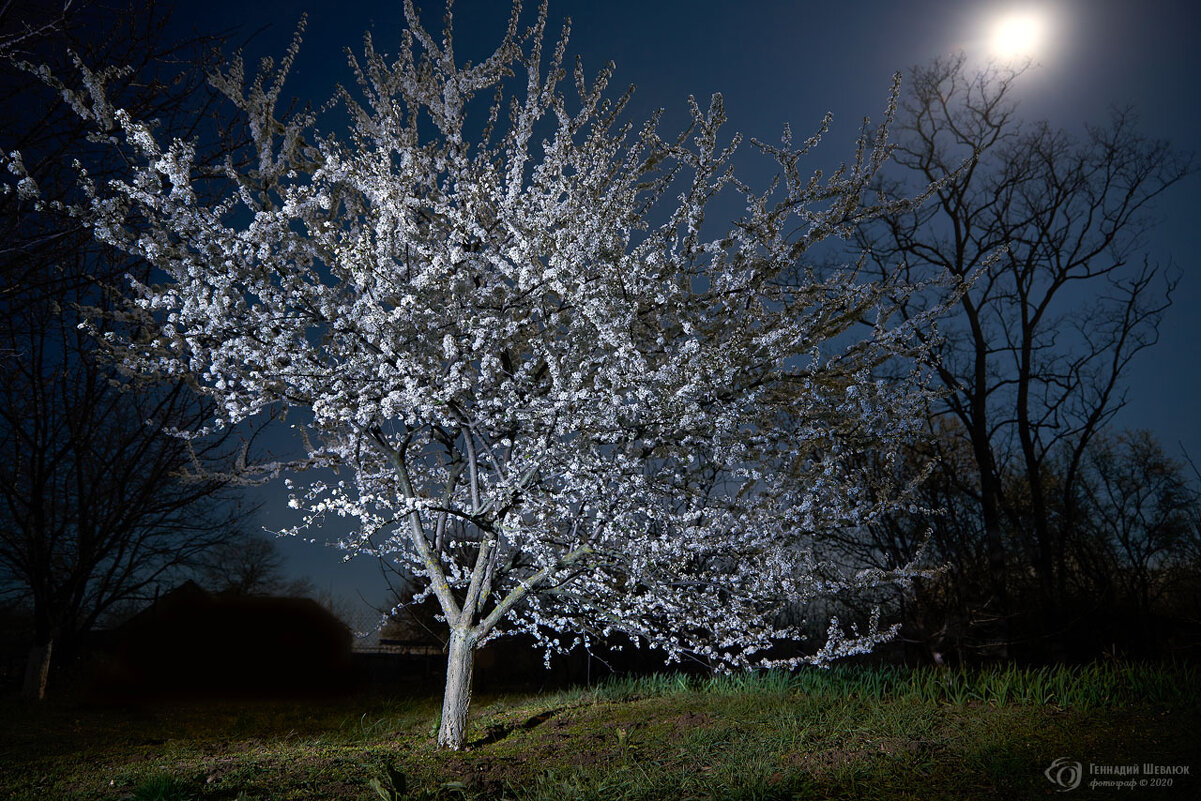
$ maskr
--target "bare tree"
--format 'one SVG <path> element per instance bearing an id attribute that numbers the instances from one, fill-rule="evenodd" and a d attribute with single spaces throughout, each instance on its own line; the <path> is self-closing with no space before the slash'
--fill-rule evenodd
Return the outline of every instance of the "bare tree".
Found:
<path id="1" fill-rule="evenodd" d="M 32 600 L 36 636 L 26 680 L 29 694 L 43 695 L 53 643 L 70 655 L 79 637 L 117 603 L 149 593 L 155 585 L 223 539 L 228 519 L 215 504 L 224 482 L 212 479 L 191 481 L 181 476 L 222 447 L 219 441 L 191 445 L 165 433 L 169 429 L 197 423 L 207 412 L 182 384 L 156 391 L 138 391 L 114 384 L 111 367 L 96 360 L 93 348 L 64 316 L 41 305 L 25 307 L 27 314 L 48 314 L 49 320 L 26 322 L 30 331 L 13 331 L 18 310 L 8 309 L 10 325 L 3 329 L 5 382 L 0 397 L 0 505 L 0 587 Z"/>
<path id="2" fill-rule="evenodd" d="M 1065 544 L 1077 517 L 1074 492 L 1090 442 L 1124 404 L 1122 377 L 1137 354 L 1154 343 L 1176 279 L 1145 256 L 1146 235 L 1154 221 L 1152 202 L 1193 170 L 1167 143 L 1142 138 L 1130 111 L 1115 111 L 1107 126 L 1087 126 L 1082 137 L 1019 119 L 1011 94 L 1021 71 L 970 72 L 962 57 L 915 70 L 895 130 L 897 141 L 885 194 L 936 183 L 934 196 L 922 206 L 889 215 L 860 229 L 860 239 L 879 271 L 901 270 L 911 280 L 944 270 L 972 285 L 940 329 L 945 338 L 935 349 L 938 373 L 948 392 L 935 415 L 954 418 L 973 455 L 974 474 L 968 488 L 976 502 L 992 582 L 983 616 L 994 620 L 988 635 L 998 651 L 1014 636 L 1009 580 L 1014 562 L 1034 568 L 1039 608 L 1049 616 L 1048 645 L 1068 621 L 1055 619 L 1064 579 Z M 937 298 L 918 294 L 907 301 L 908 313 L 919 313 Z M 1063 468 L 1060 480 L 1048 481 L 1053 459 Z M 1006 481 L 1020 484 L 1021 492 L 1007 492 Z"/>
<path id="3" fill-rule="evenodd" d="M 188 443 L 170 431 L 192 427 L 210 412 L 183 382 L 151 388 L 122 376 L 79 328 L 79 305 L 107 305 L 106 285 L 126 274 L 144 274 L 146 267 L 114 251 L 98 248 L 80 221 L 51 213 L 21 192 L 0 196 L 0 357 L 5 377 L 0 394 L 0 594 L 32 606 L 34 633 L 25 692 L 38 698 L 44 694 L 53 651 L 70 656 L 82 636 L 106 613 L 152 590 L 225 537 L 229 522 L 220 495 L 227 482 L 214 476 L 191 482 L 184 475 L 226 453 L 220 437 Z M 189 120 L 204 119 L 207 99 L 198 80 L 174 75 L 173 60 L 194 63 L 207 42 L 164 43 L 162 7 L 150 2 L 136 4 L 102 35 L 86 29 L 77 14 L 24 23 L 17 14 L 29 8 L 5 5 L 0 13 L 5 32 L 5 55 L 47 61 L 69 74 L 69 50 L 100 63 L 127 63 L 131 69 L 111 75 L 113 92 L 132 105 L 171 119 L 187 108 Z M 121 159 L 96 147 L 67 103 L 22 61 L 5 59 L 0 65 L 0 96 L 5 122 L 0 148 L 21 150 L 29 180 L 47 200 L 66 199 L 75 191 L 72 161 L 79 160 L 100 181 Z M 110 323 L 113 334 L 124 327 Z"/>
<path id="4" fill-rule="evenodd" d="M 1165 593 L 1171 592 L 1175 578 L 1200 564 L 1188 548 L 1201 498 L 1185 477 L 1184 464 L 1169 457 L 1148 431 L 1135 431 L 1097 438 L 1088 451 L 1079 504 L 1090 536 L 1082 539 L 1079 560 L 1104 559 L 1085 573 L 1095 581 L 1105 582 L 1107 592 L 1124 596 L 1120 599 L 1133 608 L 1140 618 L 1146 619 Z"/>
<path id="5" fill-rule="evenodd" d="M 241 595 L 311 596 L 316 593 L 310 580 L 302 578 L 289 578 L 286 572 L 284 557 L 274 539 L 236 531 L 232 536 L 208 549 L 201 558 L 197 572 L 205 587 L 214 592 Z"/>

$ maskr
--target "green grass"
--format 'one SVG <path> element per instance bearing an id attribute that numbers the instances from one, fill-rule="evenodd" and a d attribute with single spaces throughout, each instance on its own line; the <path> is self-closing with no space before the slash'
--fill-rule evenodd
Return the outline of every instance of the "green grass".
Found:
<path id="1" fill-rule="evenodd" d="M 0 706 L 0 798 L 133 801 L 268 801 L 330 799 L 401 801 L 408 799 L 620 800 L 892 798 L 1043 798 L 1057 795 L 1042 771 L 1060 756 L 1087 764 L 1181 764 L 1201 774 L 1201 674 L 1188 666 L 1095 665 L 1075 668 L 956 671 L 839 667 L 795 673 L 742 674 L 705 679 L 666 675 L 608 681 L 598 686 L 534 696 L 476 694 L 469 749 L 460 753 L 437 752 L 431 740 L 438 713 L 437 699 L 364 696 L 336 700 L 168 703 L 120 708 L 86 707 L 59 701 L 33 707 L 10 699 Z M 1190 775 L 1146 795 L 1157 798 L 1201 796 L 1201 785 Z M 1077 794 L 1098 799 L 1105 791 L 1080 789 Z"/>

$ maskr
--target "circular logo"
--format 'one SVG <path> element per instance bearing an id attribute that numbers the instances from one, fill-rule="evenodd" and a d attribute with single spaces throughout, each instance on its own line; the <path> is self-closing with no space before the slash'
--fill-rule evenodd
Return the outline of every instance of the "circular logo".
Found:
<path id="1" fill-rule="evenodd" d="M 1044 772 L 1049 781 L 1057 787 L 1059 792 L 1065 792 L 1076 789 L 1081 784 L 1083 772 L 1081 763 L 1062 757 L 1054 760 Z"/>

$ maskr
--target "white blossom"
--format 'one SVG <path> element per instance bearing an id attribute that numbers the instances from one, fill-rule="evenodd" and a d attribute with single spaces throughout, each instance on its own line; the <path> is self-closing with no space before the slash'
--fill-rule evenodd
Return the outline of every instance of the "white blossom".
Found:
<path id="1" fill-rule="evenodd" d="M 723 143 L 721 96 L 705 109 L 692 100 L 690 136 L 660 135 L 656 123 L 622 126 L 624 100 L 607 96 L 610 69 L 561 83 L 566 37 L 541 67 L 546 8 L 526 34 L 514 20 L 494 55 L 466 68 L 422 29 L 407 1 L 409 26 L 393 61 L 367 41 L 363 59 L 350 59 L 360 92 L 340 94 L 350 129 L 321 130 L 309 114 L 277 122 L 279 87 L 295 53 L 295 44 L 277 73 L 246 80 L 239 58 L 213 80 L 251 124 L 255 154 L 246 170 L 229 160 L 225 196 L 202 204 L 193 191 L 195 148 L 108 106 L 90 71 L 87 94 L 70 97 L 83 116 L 118 127 L 132 164 L 125 180 L 86 186 L 86 201 L 74 209 L 102 240 L 148 259 L 164 278 L 157 284 L 130 282 L 127 312 L 157 336 L 119 343 L 126 364 L 151 374 L 187 375 L 216 402 L 218 427 L 294 406 L 308 465 L 338 468 L 337 486 L 292 475 L 290 502 L 311 525 L 328 513 L 354 517 L 361 529 L 342 546 L 391 560 L 437 598 L 449 625 L 476 643 L 503 631 L 528 631 L 550 651 L 622 632 L 677 659 L 692 651 L 726 667 L 829 660 L 868 649 L 892 633 L 875 625 L 851 634 L 832 621 L 826 643 L 805 656 L 766 657 L 774 644 L 802 636 L 779 612 L 914 574 L 913 566 L 855 577 L 813 560 L 813 543 L 827 531 L 866 524 L 903 498 L 883 487 L 869 493 L 849 456 L 866 448 L 889 454 L 915 433 L 927 395 L 919 370 L 906 382 L 876 380 L 875 368 L 889 359 L 914 359 L 920 319 L 901 320 L 890 313 L 909 287 L 860 281 L 852 269 L 822 276 L 809 267 L 807 249 L 874 211 L 860 201 L 887 148 L 882 135 L 862 142 L 857 160 L 827 177 L 802 175 L 789 136 L 781 146 L 755 145 L 781 168 L 777 184 L 757 194 L 733 174 L 737 137 Z M 705 215 L 710 201 L 724 189 L 743 193 L 746 213 L 726 228 Z M 490 138 L 481 138 L 476 118 L 497 122 Z"/>

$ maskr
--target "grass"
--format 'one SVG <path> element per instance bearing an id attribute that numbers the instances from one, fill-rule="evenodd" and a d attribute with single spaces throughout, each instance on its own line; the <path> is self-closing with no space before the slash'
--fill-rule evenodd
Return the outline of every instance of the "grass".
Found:
<path id="1" fill-rule="evenodd" d="M 34 708 L 9 699 L 0 706 L 0 798 L 127 801 L 249 801 L 456 799 L 607 799 L 657 799 L 982 798 L 1041 798 L 1058 795 L 1043 771 L 1060 756 L 1088 765 L 1164 764 L 1201 769 L 1201 672 L 1187 666 L 1097 665 L 1073 668 L 954 671 L 840 667 L 796 673 L 745 674 L 704 679 L 668 675 L 623 679 L 546 695 L 476 695 L 470 747 L 462 753 L 436 752 L 432 743 L 438 699 L 368 696 L 318 701 L 181 702 L 107 709 L 54 702 Z M 1201 786 L 1193 776 L 1179 776 L 1168 786 L 1146 791 L 1149 798 L 1197 797 Z M 1104 797 L 1104 790 L 1080 790 L 1091 798 Z"/>

